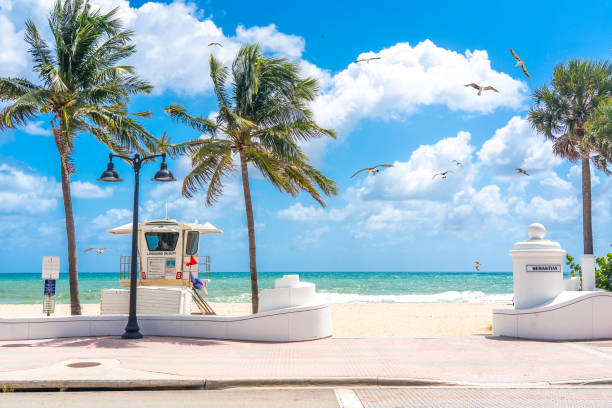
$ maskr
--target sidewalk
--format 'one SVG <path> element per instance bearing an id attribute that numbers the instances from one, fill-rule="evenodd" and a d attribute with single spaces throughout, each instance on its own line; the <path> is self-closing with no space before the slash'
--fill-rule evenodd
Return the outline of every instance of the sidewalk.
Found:
<path id="1" fill-rule="evenodd" d="M 529 386 L 582 383 L 612 384 L 612 341 L 568 342 L 544 342 L 477 336 L 431 338 L 335 338 L 299 343 L 256 343 L 184 338 L 152 337 L 128 342 L 117 337 L 91 338 L 75 338 L 0 342 L 0 384 L 21 388 L 93 388 L 170 387 L 221 388 L 230 386 L 253 385 L 421 385 Z M 77 367 L 68 367 L 75 362 Z"/>

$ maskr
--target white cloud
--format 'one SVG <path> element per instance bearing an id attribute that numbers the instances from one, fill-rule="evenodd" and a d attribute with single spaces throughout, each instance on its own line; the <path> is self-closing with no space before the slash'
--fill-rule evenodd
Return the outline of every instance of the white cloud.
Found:
<path id="1" fill-rule="evenodd" d="M 520 108 L 528 88 L 524 82 L 513 79 L 509 75 L 493 70 L 486 51 L 467 51 L 463 54 L 436 46 L 432 41 L 426 40 L 413 47 L 406 43 L 399 43 L 384 49 L 377 53 L 371 52 L 360 54 L 359 58 L 376 56 L 382 58 L 368 63 L 352 63 L 344 70 L 333 76 L 331 89 L 320 97 L 314 106 L 316 117 L 322 125 L 337 128 L 351 127 L 362 118 L 370 117 L 388 119 L 395 119 L 401 116 L 414 113 L 419 106 L 436 105 L 444 105 L 453 110 L 472 112 L 489 113 L 500 107 Z M 494 85 L 500 92 L 477 96 L 473 89 L 463 86 L 472 82 Z"/>
<path id="2" fill-rule="evenodd" d="M 24 46 L 23 39 L 23 32 L 16 30 L 14 25 L 7 16 L 0 14 L 0 76 L 15 76 L 26 69 L 28 61 L 23 50 Z M 0 1 L 0 12 L 4 10 Z"/>
<path id="3" fill-rule="evenodd" d="M 496 169 L 498 174 L 508 175 L 513 174 L 516 167 L 520 167 L 530 172 L 548 170 L 560 164 L 563 160 L 552 153 L 552 143 L 533 131 L 527 120 L 518 116 L 513 116 L 505 126 L 497 130 L 492 138 L 487 140 L 477 154 L 479 159 L 483 164 Z"/>
<path id="4" fill-rule="evenodd" d="M 48 212 L 56 208 L 60 193 L 59 184 L 52 178 L 41 176 L 29 171 L 23 170 L 7 164 L 0 164 L 0 213 L 11 214 L 40 214 Z"/>
<path id="5" fill-rule="evenodd" d="M 52 135 L 52 134 L 51 130 L 44 128 L 44 122 L 42 121 L 37 121 L 33 122 L 28 122 L 24 127 L 22 130 L 26 133 L 32 135 L 43 136 L 47 137 Z"/>
<path id="6" fill-rule="evenodd" d="M 132 219 L 132 211 L 127 209 L 122 209 L 114 208 L 108 210 L 102 214 L 99 215 L 92 220 L 92 224 L 95 229 L 101 229 L 106 230 L 114 228 L 127 223 Z"/>
<path id="7" fill-rule="evenodd" d="M 298 36 L 284 34 L 279 32 L 274 24 L 262 27 L 252 27 L 248 29 L 241 25 L 237 27 L 235 39 L 239 42 L 244 43 L 259 43 L 264 51 L 280 54 L 289 58 L 296 59 L 300 58 L 305 48 L 305 43 L 304 39 Z"/>
<path id="8" fill-rule="evenodd" d="M 579 186 L 583 185 L 582 184 L 582 165 L 574 165 L 568 170 L 567 177 Z M 601 181 L 598 175 L 595 172 L 594 167 L 591 163 L 590 169 L 591 177 L 591 187 L 594 187 L 600 184 Z"/>
<path id="9" fill-rule="evenodd" d="M 340 211 L 335 209 L 327 210 L 319 207 L 309 206 L 304 206 L 300 203 L 296 203 L 285 209 L 278 212 L 278 217 L 295 221 L 319 221 L 324 220 L 341 221 L 346 218 L 346 214 L 344 214 Z"/>
<path id="10" fill-rule="evenodd" d="M 113 192 L 112 188 L 110 187 L 101 188 L 100 186 L 90 183 L 91 182 L 71 181 L 71 190 L 72 196 L 79 198 L 102 198 L 109 197 Z"/>
<path id="11" fill-rule="evenodd" d="M 581 206 L 576 197 L 555 198 L 550 200 L 547 200 L 539 196 L 535 196 L 527 203 L 523 202 L 519 202 L 516 207 L 517 213 L 532 220 L 540 222 L 546 221 L 557 222 L 566 222 L 579 219 L 581 211 Z"/>

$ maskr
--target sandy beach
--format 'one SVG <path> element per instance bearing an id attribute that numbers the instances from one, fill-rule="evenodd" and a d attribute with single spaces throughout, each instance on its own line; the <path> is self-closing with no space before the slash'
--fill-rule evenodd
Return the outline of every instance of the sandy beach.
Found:
<path id="1" fill-rule="evenodd" d="M 334 334 L 337 337 L 424 337 L 461 336 L 491 333 L 491 310 L 497 308 L 507 308 L 512 306 L 504 303 L 342 303 L 331 305 Z M 0 304 L 0 317 L 42 316 L 42 305 L 34 304 Z M 250 303 L 210 303 L 218 315 L 242 315 L 250 313 Z M 83 314 L 95 315 L 99 314 L 99 304 L 82 304 Z M 55 315 L 69 315 L 69 304 L 57 304 Z"/>

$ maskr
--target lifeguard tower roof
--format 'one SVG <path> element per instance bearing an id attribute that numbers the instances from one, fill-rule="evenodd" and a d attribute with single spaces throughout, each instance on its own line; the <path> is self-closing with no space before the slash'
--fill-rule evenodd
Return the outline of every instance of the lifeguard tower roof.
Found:
<path id="1" fill-rule="evenodd" d="M 160 230 L 183 231 L 197 231 L 201 234 L 214 233 L 222 233 L 224 232 L 208 222 L 204 222 L 203 225 L 196 221 L 192 223 L 184 223 L 169 219 L 163 219 L 161 220 L 152 220 L 139 223 L 139 230 L 143 229 L 143 227 L 147 230 Z M 115 234 L 130 234 L 132 231 L 132 222 L 107 230 L 108 233 Z"/>

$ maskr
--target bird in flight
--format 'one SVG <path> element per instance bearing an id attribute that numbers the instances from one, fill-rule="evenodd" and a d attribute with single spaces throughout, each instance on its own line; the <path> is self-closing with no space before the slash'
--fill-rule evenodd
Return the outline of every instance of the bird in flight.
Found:
<path id="1" fill-rule="evenodd" d="M 525 61 L 521 60 L 519 56 L 514 52 L 512 48 L 510 48 L 510 51 L 512 55 L 517 61 L 515 67 L 520 66 L 521 66 L 522 70 L 527 77 L 530 77 L 529 73 L 528 73 L 525 65 Z"/>
<path id="2" fill-rule="evenodd" d="M 358 63 L 361 62 L 365 62 L 369 64 L 370 61 L 375 60 L 381 59 L 381 57 L 369 57 L 371 58 L 366 58 L 358 59 L 354 62 Z"/>
<path id="3" fill-rule="evenodd" d="M 496 92 L 499 93 L 499 91 L 493 87 L 491 86 L 486 86 L 482 87 L 475 83 L 472 83 L 464 85 L 466 87 L 472 87 L 478 90 L 477 96 L 481 96 L 483 90 L 484 91 L 491 90 Z"/>
<path id="4" fill-rule="evenodd" d="M 218 46 L 223 47 L 221 43 L 217 42 L 212 42 L 208 44 L 209 48 L 211 46 Z"/>
<path id="5" fill-rule="evenodd" d="M 452 160 L 452 162 L 456 164 L 458 166 L 463 167 L 463 163 L 458 161 L 459 160 Z"/>
<path id="6" fill-rule="evenodd" d="M 373 175 L 377 174 L 380 170 L 379 171 L 378 167 L 393 167 L 393 165 L 387 164 L 381 164 L 373 167 L 360 169 L 360 170 L 354 173 L 351 177 L 352 178 L 358 174 L 363 171 L 368 171 L 369 174 Z"/>
<path id="7" fill-rule="evenodd" d="M 85 250 L 82 252 L 88 252 L 94 250 L 95 250 L 96 254 L 101 255 L 99 254 L 103 254 L 107 249 L 114 249 L 110 247 L 97 248 L 93 247 Z"/>
<path id="8" fill-rule="evenodd" d="M 480 270 L 480 268 L 482 265 L 479 261 L 475 261 L 475 268 L 478 273 Z"/>
<path id="9" fill-rule="evenodd" d="M 521 168 L 517 168 L 515 169 L 518 174 L 523 174 L 527 176 L 531 176 L 530 175 L 528 172 Z"/>
<path id="10" fill-rule="evenodd" d="M 435 179 L 436 176 L 441 176 L 442 179 L 446 179 L 447 178 L 447 174 L 452 173 L 454 174 L 455 173 L 451 170 L 446 170 L 446 171 L 434 174 L 435 175 L 431 178 L 434 179 Z"/>

